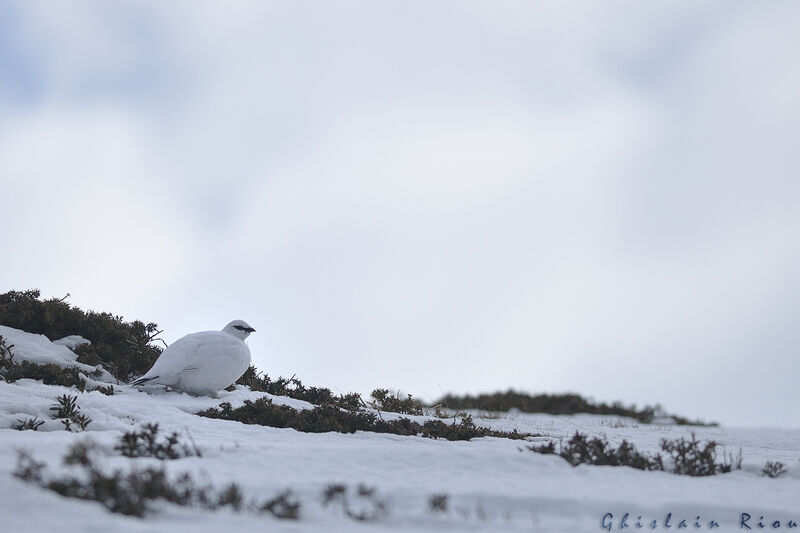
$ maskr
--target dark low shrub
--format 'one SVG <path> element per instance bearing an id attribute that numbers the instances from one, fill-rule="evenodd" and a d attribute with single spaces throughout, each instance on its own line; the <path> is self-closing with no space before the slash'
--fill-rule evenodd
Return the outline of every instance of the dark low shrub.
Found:
<path id="1" fill-rule="evenodd" d="M 379 388 L 372 391 L 371 396 L 373 399 L 372 406 L 378 410 L 404 414 L 419 415 L 423 414 L 422 404 L 418 401 L 413 399 L 410 394 L 406 398 L 400 399 L 398 394 L 393 394 L 387 389 L 383 389 Z"/>
<path id="2" fill-rule="evenodd" d="M 375 488 L 360 484 L 354 491 L 344 484 L 332 484 L 323 489 L 322 500 L 323 506 L 339 506 L 346 516 L 358 521 L 369 522 L 381 519 L 389 514 L 389 507 L 385 499 L 380 496 Z"/>
<path id="3" fill-rule="evenodd" d="M 782 476 L 787 473 L 785 466 L 780 462 L 767 461 L 761 471 L 762 475 L 772 478 L 777 478 Z"/>
<path id="4" fill-rule="evenodd" d="M 213 508 L 220 507 L 224 507 L 228 506 L 237 511 L 242 509 L 244 498 L 240 488 L 236 483 L 230 483 L 223 489 L 219 493 L 216 499 L 216 504 Z"/>
<path id="5" fill-rule="evenodd" d="M 666 418 L 679 425 L 716 426 L 716 423 L 705 423 L 701 421 L 693 421 L 681 416 L 667 414 L 660 405 L 648 406 L 638 410 L 635 406 L 626 407 L 618 401 L 611 404 L 601 403 L 597 404 L 576 394 L 541 394 L 533 395 L 512 390 L 490 394 L 468 395 L 461 396 L 449 394 L 437 401 L 434 405 L 442 405 L 449 409 L 457 410 L 474 409 L 503 412 L 515 409 L 528 413 L 543 413 L 559 415 L 582 413 L 629 417 L 643 423 L 650 423 L 657 419 Z"/>
<path id="6" fill-rule="evenodd" d="M 37 461 L 27 452 L 23 450 L 18 450 L 17 455 L 17 464 L 13 473 L 13 475 L 27 482 L 36 483 L 42 483 L 42 473 L 46 465 L 44 463 Z"/>
<path id="7" fill-rule="evenodd" d="M 82 413 L 77 403 L 77 396 L 62 395 L 56 399 L 57 403 L 49 409 L 53 412 L 52 417 L 61 421 L 67 431 L 85 431 L 88 426 L 92 421 L 89 417 Z"/>
<path id="8" fill-rule="evenodd" d="M 130 431 L 125 433 L 114 448 L 126 457 L 151 457 L 162 460 L 169 460 L 192 456 L 202 456 L 196 446 L 182 442 L 175 431 L 162 439 L 158 437 L 159 428 L 158 424 L 147 424 L 139 431 Z"/>
<path id="9" fill-rule="evenodd" d="M 187 473 L 170 477 L 163 468 L 150 467 L 125 471 L 117 469 L 109 473 L 100 468 L 93 455 L 96 450 L 95 446 L 82 442 L 72 446 L 62 460 L 64 464 L 76 468 L 79 472 L 48 480 L 44 478 L 45 465 L 24 452 L 18 452 L 17 463 L 14 473 L 16 477 L 67 497 L 99 502 L 111 512 L 143 518 L 151 509 L 152 502 L 163 501 L 182 506 L 191 506 L 214 510 L 227 507 L 235 511 L 250 509 L 254 511 L 268 511 L 278 518 L 297 518 L 300 506 L 298 501 L 290 501 L 284 494 L 279 496 L 289 510 L 280 513 L 276 498 L 262 503 L 245 504 L 245 497 L 237 484 L 232 483 L 218 491 L 209 485 L 200 485 Z"/>
<path id="10" fill-rule="evenodd" d="M 58 299 L 41 300 L 39 290 L 11 291 L 0 295 L 0 324 L 33 333 L 42 334 L 53 340 L 72 335 L 79 335 L 91 341 L 92 345 L 83 345 L 75 349 L 79 362 L 95 366 L 100 363 L 116 378 L 127 382 L 133 377 L 143 374 L 151 367 L 162 350 L 153 343 L 160 332 L 155 322 L 146 324 L 140 321 L 126 322 L 119 316 L 82 310 Z"/>
<path id="11" fill-rule="evenodd" d="M 86 382 L 78 376 L 84 372 L 76 367 L 64 367 L 50 363 L 40 364 L 27 361 L 20 361 L 8 366 L 4 376 L 7 382 L 14 382 L 20 379 L 26 378 L 40 381 L 47 385 L 55 385 L 75 388 L 84 393 L 86 386 Z M 97 371 L 90 373 L 85 373 L 91 378 L 96 379 L 102 376 L 102 372 Z"/>
<path id="12" fill-rule="evenodd" d="M 91 456 L 93 446 L 82 443 L 78 443 L 70 448 L 63 462 L 67 465 L 79 467 L 82 471 L 82 475 L 70 476 L 44 481 L 41 475 L 45 464 L 35 462 L 31 457 L 24 454 L 19 455 L 15 475 L 23 480 L 36 483 L 63 496 L 100 502 L 111 512 L 141 517 L 147 512 L 150 502 L 162 500 L 179 505 L 198 505 L 208 508 L 215 508 L 231 503 L 230 495 L 223 492 L 217 495 L 208 487 L 198 486 L 187 473 L 170 480 L 164 469 L 150 467 L 145 469 L 128 471 L 116 470 L 109 474 L 102 471 Z"/>
<path id="13" fill-rule="evenodd" d="M 336 395 L 329 388 L 315 387 L 307 387 L 298 379 L 293 376 L 288 378 L 279 377 L 273 381 L 267 374 L 259 372 L 252 364 L 236 383 L 249 387 L 252 391 L 264 392 L 278 396 L 284 396 L 305 401 L 315 405 L 330 404 L 349 410 L 358 410 L 364 405 L 359 394 L 353 393 L 342 395 Z"/>
<path id="14" fill-rule="evenodd" d="M 447 424 L 440 420 L 432 420 L 421 424 L 406 418 L 384 421 L 375 413 L 367 411 L 350 411 L 341 409 L 331 404 L 325 404 L 312 409 L 298 410 L 290 407 L 274 405 L 270 399 L 263 397 L 254 401 L 246 400 L 242 406 L 234 409 L 230 403 L 224 401 L 218 407 L 199 412 L 198 415 L 217 419 L 237 421 L 247 424 L 251 424 L 282 428 L 290 428 L 304 432 L 331 432 L 352 433 L 356 431 L 366 431 L 407 435 L 418 435 L 430 438 L 443 438 L 449 440 L 468 440 L 472 438 L 489 436 L 522 439 L 529 435 L 516 432 L 502 432 L 476 426 L 468 416 L 459 423 Z"/>
<path id="15" fill-rule="evenodd" d="M 0 376 L 2 376 L 4 372 L 6 367 L 13 365 L 13 355 L 11 351 L 12 345 L 8 345 L 4 337 L 0 334 Z"/>
<path id="16" fill-rule="evenodd" d="M 637 451 L 633 445 L 624 440 L 617 448 L 612 447 L 606 440 L 597 437 L 591 438 L 577 432 L 569 440 L 566 445 L 561 445 L 557 452 L 553 440 L 546 444 L 529 446 L 529 450 L 543 454 L 557 454 L 574 466 L 582 464 L 614 466 L 628 466 L 642 470 L 663 470 L 663 464 L 659 455 L 652 457 Z"/>
<path id="17" fill-rule="evenodd" d="M 521 440 L 534 435 L 518 432 L 515 428 L 512 432 L 504 431 L 497 431 L 484 427 L 475 425 L 470 415 L 464 415 L 457 424 L 454 419 L 453 423 L 446 423 L 441 420 L 430 420 L 425 422 L 422 426 L 421 436 L 435 439 L 442 438 L 453 441 L 460 440 L 468 440 L 475 437 L 494 437 L 507 438 L 515 440 Z"/>
<path id="18" fill-rule="evenodd" d="M 108 385 L 106 386 L 100 386 L 94 389 L 91 390 L 96 391 L 108 396 L 112 396 L 115 394 L 115 390 L 113 386 L 114 385 Z"/>
<path id="19" fill-rule="evenodd" d="M 716 462 L 718 442 L 712 441 L 702 443 L 697 440 L 693 433 L 690 439 L 681 438 L 673 440 L 661 439 L 660 444 L 662 449 L 672 461 L 671 473 L 698 477 L 730 472 L 735 468 L 741 468 L 741 460 L 737 462 L 732 458 L 723 457 L 723 462 Z"/>
<path id="20" fill-rule="evenodd" d="M 196 414 L 202 416 L 227 420 L 235 420 L 247 424 L 251 424 L 282 428 L 291 428 L 304 432 L 334 432 L 350 433 L 370 427 L 375 421 L 375 415 L 370 413 L 342 410 L 331 404 L 325 404 L 313 409 L 299 410 L 283 405 L 275 405 L 265 396 L 254 401 L 246 400 L 242 406 L 234 409 L 229 402 L 224 402 L 217 408 L 211 408 Z"/>
<path id="21" fill-rule="evenodd" d="M 429 497 L 428 502 L 428 507 L 430 512 L 435 513 L 443 513 L 447 512 L 449 505 L 449 495 L 442 493 L 440 494 L 434 494 Z"/>
<path id="22" fill-rule="evenodd" d="M 624 440 L 615 448 L 606 440 L 598 437 L 590 438 L 577 432 L 565 444 L 560 444 L 558 451 L 554 441 L 545 444 L 528 446 L 529 450 L 542 454 L 557 454 L 575 467 L 582 464 L 613 466 L 627 466 L 642 470 L 668 471 L 675 474 L 694 476 L 706 476 L 729 472 L 734 469 L 741 469 L 741 454 L 736 458 L 727 455 L 722 462 L 717 462 L 717 444 L 714 440 L 702 444 L 693 433 L 691 439 L 682 438 L 673 440 L 661 439 L 660 448 L 667 456 L 666 464 L 661 454 L 649 454 L 640 452 L 630 443 Z"/>
<path id="23" fill-rule="evenodd" d="M 35 416 L 34 418 L 18 419 L 16 423 L 11 428 L 19 431 L 30 430 L 37 431 L 40 426 L 44 424 L 44 420 L 38 420 Z"/>
<path id="24" fill-rule="evenodd" d="M 262 512 L 267 512 L 280 519 L 288 519 L 295 520 L 299 518 L 301 504 L 290 490 L 286 490 L 275 497 L 262 503 L 257 509 Z"/>

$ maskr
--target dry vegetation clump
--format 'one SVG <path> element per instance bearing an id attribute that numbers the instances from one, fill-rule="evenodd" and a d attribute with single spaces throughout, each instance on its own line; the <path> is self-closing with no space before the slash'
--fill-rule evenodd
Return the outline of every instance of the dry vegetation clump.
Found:
<path id="1" fill-rule="evenodd" d="M 32 333 L 43 334 L 53 341 L 71 335 L 78 335 L 92 341 L 76 348 L 77 361 L 92 366 L 101 365 L 119 380 L 126 382 L 145 373 L 153 364 L 162 350 L 155 342 L 160 332 L 156 323 L 126 322 L 120 316 L 83 310 L 72 306 L 63 299 L 41 299 L 39 290 L 11 291 L 0 295 L 0 324 Z M 32 377 L 27 374 L 20 377 Z"/>
<path id="2" fill-rule="evenodd" d="M 359 394 L 353 393 L 338 395 L 334 394 L 329 388 L 317 387 L 307 387 L 296 377 L 287 378 L 279 377 L 273 380 L 266 374 L 258 371 L 252 364 L 236 383 L 248 387 L 254 391 L 263 392 L 278 396 L 284 396 L 309 402 L 315 405 L 330 404 L 352 411 L 358 410 L 364 405 Z"/>
<path id="3" fill-rule="evenodd" d="M 45 478 L 46 465 L 24 452 L 19 451 L 14 476 L 66 497 L 99 502 L 111 512 L 138 517 L 147 516 L 156 502 L 166 502 L 181 506 L 189 506 L 212 510 L 227 508 L 237 511 L 267 512 L 278 518 L 294 519 L 299 517 L 300 505 L 290 494 L 285 492 L 269 500 L 246 503 L 244 495 L 237 484 L 231 483 L 218 490 L 207 484 L 199 484 L 188 472 L 170 477 L 163 467 L 132 468 L 128 470 L 118 469 L 108 472 L 100 466 L 96 456 L 98 448 L 91 443 L 79 442 L 70 447 L 63 459 L 63 464 L 72 468 L 69 473 L 60 477 Z"/>
<path id="4" fill-rule="evenodd" d="M 291 428 L 299 431 L 312 433 L 331 432 L 352 433 L 356 431 L 366 431 L 404 435 L 416 435 L 429 438 L 443 438 L 449 440 L 468 440 L 472 438 L 489 436 L 522 439 L 530 435 L 517 432 L 504 432 L 478 426 L 468 416 L 449 424 L 439 420 L 432 420 L 421 423 L 404 417 L 392 420 L 383 420 L 377 413 L 366 411 L 350 411 L 340 408 L 333 404 L 324 404 L 312 409 L 296 409 L 283 405 L 274 405 L 269 398 L 263 397 L 254 401 L 246 400 L 241 407 L 235 408 L 228 402 L 221 403 L 218 407 L 199 412 L 198 415 L 217 419 L 237 421 L 247 424 L 251 424 L 282 428 Z"/>
<path id="5" fill-rule="evenodd" d="M 582 464 L 613 466 L 627 466 L 642 470 L 668 471 L 675 474 L 699 477 L 731 472 L 735 469 L 741 469 L 741 453 L 735 457 L 724 453 L 722 462 L 717 461 L 717 449 L 719 445 L 716 441 L 699 442 L 693 433 L 690 439 L 681 438 L 672 440 L 661 439 L 660 446 L 665 458 L 661 453 L 649 454 L 639 451 L 630 443 L 624 440 L 615 448 L 606 439 L 597 437 L 591 438 L 577 432 L 565 444 L 559 443 L 558 450 L 554 441 L 541 445 L 528 446 L 529 450 L 542 454 L 557 454 L 575 467 Z"/>
<path id="6" fill-rule="evenodd" d="M 115 448 L 118 452 L 127 457 L 151 457 L 162 460 L 170 460 L 193 456 L 201 456 L 199 449 L 193 444 L 182 442 L 177 432 L 173 432 L 165 437 L 159 439 L 159 424 L 145 424 L 140 431 L 129 431 L 123 434 Z"/>
<path id="7" fill-rule="evenodd" d="M 530 394 L 510 390 L 490 394 L 468 395 L 461 396 L 449 394 L 434 403 L 453 410 L 467 410 L 472 409 L 505 412 L 515 409 L 528 413 L 543 413 L 561 415 L 583 413 L 629 417 L 643 423 L 650 423 L 659 419 L 667 419 L 677 425 L 716 426 L 718 423 L 708 423 L 666 413 L 660 405 L 648 406 L 638 409 L 634 406 L 626 407 L 620 401 L 610 404 L 593 402 L 576 394 Z"/>

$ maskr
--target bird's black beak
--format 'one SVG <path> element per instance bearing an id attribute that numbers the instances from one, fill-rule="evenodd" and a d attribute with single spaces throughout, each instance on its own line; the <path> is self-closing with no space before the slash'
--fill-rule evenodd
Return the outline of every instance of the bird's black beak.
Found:
<path id="1" fill-rule="evenodd" d="M 247 331 L 249 333 L 255 332 L 256 330 L 254 328 L 250 327 L 251 328 L 246 328 L 245 331 Z"/>

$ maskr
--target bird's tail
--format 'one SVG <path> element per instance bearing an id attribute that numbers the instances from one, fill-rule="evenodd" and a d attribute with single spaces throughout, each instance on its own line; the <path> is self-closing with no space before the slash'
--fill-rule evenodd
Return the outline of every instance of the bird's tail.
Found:
<path id="1" fill-rule="evenodd" d="M 132 383 L 133 386 L 137 386 L 142 385 L 148 382 L 158 378 L 160 376 L 155 376 L 147 378 L 143 377 L 136 380 Z"/>

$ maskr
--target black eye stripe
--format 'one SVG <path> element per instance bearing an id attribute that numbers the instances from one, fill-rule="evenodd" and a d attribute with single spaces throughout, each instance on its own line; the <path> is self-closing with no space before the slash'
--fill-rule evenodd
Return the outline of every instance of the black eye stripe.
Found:
<path id="1" fill-rule="evenodd" d="M 240 330 L 244 330 L 245 328 L 243 326 L 237 325 L 235 326 L 234 327 L 234 328 Z"/>

